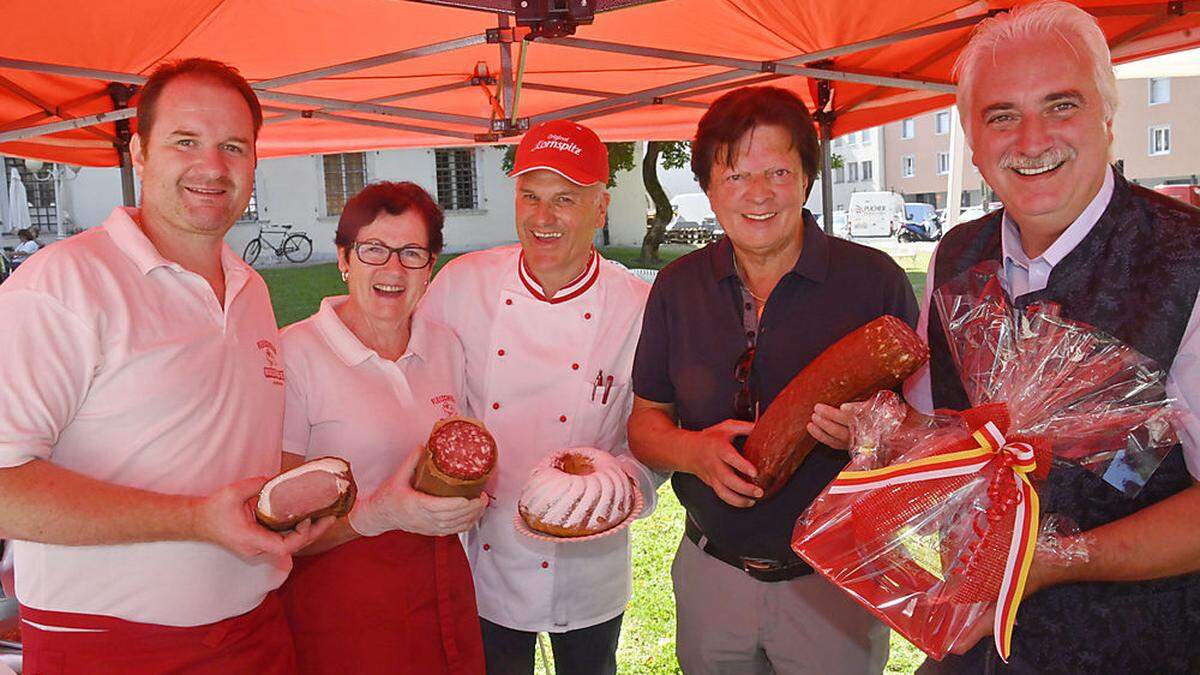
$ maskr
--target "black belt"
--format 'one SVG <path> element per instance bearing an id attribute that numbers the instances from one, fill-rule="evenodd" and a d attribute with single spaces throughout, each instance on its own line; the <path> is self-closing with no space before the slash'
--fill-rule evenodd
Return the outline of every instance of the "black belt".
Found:
<path id="1" fill-rule="evenodd" d="M 705 553 L 729 565 L 742 570 L 756 580 L 768 582 L 785 581 L 809 574 L 813 571 L 805 562 L 799 559 L 784 561 L 762 558 L 740 556 L 723 550 L 712 543 L 689 516 L 685 520 L 685 535 Z"/>

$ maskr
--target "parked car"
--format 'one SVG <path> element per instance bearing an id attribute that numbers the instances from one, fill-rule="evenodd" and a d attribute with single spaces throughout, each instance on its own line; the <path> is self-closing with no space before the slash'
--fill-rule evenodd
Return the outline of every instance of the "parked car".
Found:
<path id="1" fill-rule="evenodd" d="M 958 223 L 964 223 L 981 218 L 987 214 L 987 213 L 982 206 L 974 206 L 963 209 L 960 213 Z"/>
<path id="2" fill-rule="evenodd" d="M 673 218 L 666 228 L 666 242 L 673 243 L 705 244 L 714 239 L 724 236 L 724 232 L 717 220 L 706 195 L 702 193 L 683 193 L 670 199 L 673 211 Z"/>
<path id="3" fill-rule="evenodd" d="M 835 210 L 832 214 L 833 227 L 832 234 L 840 238 L 849 239 L 849 230 L 847 212 L 843 210 Z M 823 213 L 817 211 L 814 216 L 819 226 L 824 229 Z"/>
<path id="4" fill-rule="evenodd" d="M 905 219 L 897 233 L 897 239 L 902 242 L 933 241 L 940 239 L 942 230 L 935 208 L 931 204 L 919 202 L 904 203 Z"/>
<path id="5" fill-rule="evenodd" d="M 1188 204 L 1195 206 L 1200 207 L 1200 186 L 1184 184 L 1165 184 L 1157 186 L 1153 189 L 1158 192 L 1175 198 Z"/>
<path id="6" fill-rule="evenodd" d="M 848 211 L 848 224 L 850 236 L 854 238 L 871 237 L 890 237 L 895 235 L 905 220 L 904 199 L 894 192 L 884 191 L 882 192 L 856 192 L 851 194 Z"/>

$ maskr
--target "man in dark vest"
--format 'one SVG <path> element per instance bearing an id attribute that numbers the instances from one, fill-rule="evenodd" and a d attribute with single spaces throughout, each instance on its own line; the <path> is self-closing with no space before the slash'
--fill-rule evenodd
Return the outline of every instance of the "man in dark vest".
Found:
<path id="1" fill-rule="evenodd" d="M 930 367 L 909 380 L 905 396 L 918 409 L 969 407 L 929 293 L 983 260 L 999 261 L 1003 286 L 1019 307 L 1042 299 L 1060 303 L 1066 316 L 1097 326 L 1157 361 L 1169 373 L 1168 392 L 1193 409 L 1200 404 L 1200 321 L 1195 310 L 1200 283 L 1200 211 L 1127 182 L 1108 164 L 1117 91 L 1104 35 L 1089 14 L 1064 2 L 1038 2 L 982 22 L 956 64 L 959 109 L 977 167 L 1006 208 L 947 232 L 931 263 L 920 329 L 926 331 L 931 345 Z M 926 661 L 921 673 L 1116 673 L 1170 673 L 1200 671 L 1200 491 L 1194 480 L 1200 473 L 1195 418 L 1188 415 L 1181 433 L 1183 445 L 1172 449 L 1140 494 L 1131 500 L 1087 470 L 1055 464 L 1040 492 L 1043 510 L 1069 516 L 1084 532 L 1088 561 L 1067 565 L 1036 556 L 1017 620 L 1010 663 L 1001 663 L 992 643 L 990 614 L 943 662 Z M 835 411 L 826 411 L 817 422 L 836 430 Z"/>

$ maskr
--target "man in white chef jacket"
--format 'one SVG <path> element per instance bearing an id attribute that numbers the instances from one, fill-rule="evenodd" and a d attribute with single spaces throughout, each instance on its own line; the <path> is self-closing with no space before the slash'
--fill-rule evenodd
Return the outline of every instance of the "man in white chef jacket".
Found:
<path id="1" fill-rule="evenodd" d="M 488 673 L 532 673 L 536 632 L 550 632 L 557 672 L 577 674 L 616 672 L 615 654 L 623 612 L 632 592 L 628 529 L 588 542 L 559 543 L 537 540 L 516 532 L 513 521 L 522 487 L 531 470 L 546 455 L 562 448 L 588 446 L 614 453 L 638 483 L 647 504 L 643 516 L 652 512 L 659 479 L 629 454 L 625 426 L 633 404 L 629 380 L 649 285 L 599 255 L 592 244 L 595 230 L 603 226 L 610 198 L 606 188 L 609 172 L 606 148 L 593 131 L 569 121 L 557 120 L 535 125 L 520 142 L 511 174 L 516 180 L 516 228 L 519 244 L 464 255 L 448 264 L 434 279 L 418 311 L 452 328 L 462 341 L 466 357 L 468 405 L 497 439 L 500 461 L 488 487 L 494 502 L 465 541 L 475 580 Z"/>

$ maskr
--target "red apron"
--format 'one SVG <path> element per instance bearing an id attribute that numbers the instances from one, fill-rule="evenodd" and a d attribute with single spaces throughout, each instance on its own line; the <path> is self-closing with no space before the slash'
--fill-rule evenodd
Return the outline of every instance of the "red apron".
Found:
<path id="1" fill-rule="evenodd" d="M 257 608 L 245 614 L 215 623 L 192 627 L 177 627 L 131 622 L 112 617 L 42 610 L 21 606 L 24 675 L 73 675 L 79 673 L 94 675 L 223 675 L 237 673 L 292 675 L 296 672 L 292 641 L 278 596 L 272 592 Z M 34 624 L 78 630 L 67 632 L 43 629 Z"/>
<path id="2" fill-rule="evenodd" d="M 309 674 L 377 673 L 460 674 L 484 673 L 483 647 L 470 569 L 457 536 L 431 537 L 393 530 L 378 536 L 357 539 L 315 556 L 296 556 L 290 577 L 280 591 L 293 634 L 300 673 Z"/>

